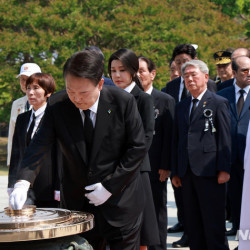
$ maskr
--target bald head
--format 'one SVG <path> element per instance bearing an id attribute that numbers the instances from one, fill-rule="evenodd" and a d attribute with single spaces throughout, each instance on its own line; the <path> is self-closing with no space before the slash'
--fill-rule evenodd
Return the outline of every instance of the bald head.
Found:
<path id="1" fill-rule="evenodd" d="M 245 48 L 239 48 L 235 49 L 231 56 L 231 58 L 232 60 L 236 58 L 237 57 L 243 56 L 250 57 L 250 53 L 249 49 Z"/>
<path id="2" fill-rule="evenodd" d="M 236 58 L 232 61 L 232 65 L 234 76 L 236 79 L 236 83 L 240 88 L 244 88 L 248 85 L 250 85 L 250 58 L 245 56 L 241 56 Z"/>

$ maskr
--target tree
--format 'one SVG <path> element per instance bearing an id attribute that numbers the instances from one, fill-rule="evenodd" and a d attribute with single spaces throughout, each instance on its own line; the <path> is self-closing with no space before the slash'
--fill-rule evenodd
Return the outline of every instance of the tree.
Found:
<path id="1" fill-rule="evenodd" d="M 221 6 L 222 12 L 231 17 L 232 18 L 237 18 L 238 21 L 244 24 L 245 24 L 246 31 L 245 33 L 249 40 L 250 36 L 250 18 L 249 14 L 250 8 L 250 0 L 210 0 L 213 2 L 220 6 Z"/>
<path id="2" fill-rule="evenodd" d="M 189 0 L 176 1 L 172 0 L 125 0 L 121 1 L 115 0 L 21 0 L 0 1 L 0 100 L 0 122 L 8 122 L 11 104 L 13 100 L 21 96 L 19 85 L 15 78 L 19 71 L 21 65 L 26 62 L 35 62 L 41 67 L 42 71 L 52 74 L 56 81 L 58 90 L 64 88 L 64 81 L 62 75 L 62 68 L 67 58 L 77 51 L 82 49 L 86 46 L 95 45 L 102 49 L 106 58 L 105 74 L 107 74 L 107 60 L 112 53 L 119 48 L 126 47 L 132 49 L 137 55 L 141 54 L 149 57 L 158 65 L 156 83 L 157 88 L 163 87 L 169 79 L 168 64 L 174 47 L 181 43 L 195 43 L 199 45 L 198 54 L 200 59 L 208 63 L 212 75 L 216 74 L 212 56 L 215 51 L 231 47 L 248 46 L 244 32 L 244 26 L 231 19 L 222 13 L 215 4 L 204 0 L 199 1 Z"/>
<path id="3" fill-rule="evenodd" d="M 222 7 L 222 12 L 232 17 L 235 17 L 239 15 L 245 15 L 243 14 L 249 15 L 250 3 L 250 1 L 248 0 L 210 0 L 213 2 Z"/>

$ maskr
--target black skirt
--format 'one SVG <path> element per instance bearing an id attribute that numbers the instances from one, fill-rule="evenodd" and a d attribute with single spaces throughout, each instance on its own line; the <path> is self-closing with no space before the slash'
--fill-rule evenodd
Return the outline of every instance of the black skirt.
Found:
<path id="1" fill-rule="evenodd" d="M 140 245 L 143 246 L 151 246 L 160 244 L 159 233 L 158 225 L 155 210 L 152 194 L 151 186 L 148 172 L 141 172 L 141 176 L 143 184 L 145 196 L 145 206 L 143 212 L 141 235 Z"/>

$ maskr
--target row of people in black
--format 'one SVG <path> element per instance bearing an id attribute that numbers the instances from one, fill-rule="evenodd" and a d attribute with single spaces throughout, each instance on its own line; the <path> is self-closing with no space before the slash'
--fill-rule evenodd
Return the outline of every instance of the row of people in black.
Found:
<path id="1" fill-rule="evenodd" d="M 231 53 L 228 51 L 217 51 L 214 55 L 218 75 L 220 78 L 215 84 L 212 80 L 208 80 L 207 88 L 212 92 L 221 91 L 217 93 L 227 98 L 232 103 L 231 106 L 230 112 L 232 120 L 232 155 L 231 166 L 233 167 L 231 170 L 232 175 L 227 187 L 227 202 L 226 206 L 227 218 L 232 221 L 232 229 L 225 234 L 229 236 L 236 234 L 239 228 L 240 216 L 240 208 L 242 191 L 243 177 L 243 160 L 245 145 L 245 139 L 249 117 L 249 113 L 247 112 L 240 116 L 235 113 L 237 102 L 238 102 L 239 94 L 234 92 L 238 90 L 238 85 L 241 86 L 241 82 L 237 85 L 236 77 L 241 78 L 238 74 L 240 71 L 236 65 L 235 60 L 238 57 L 244 56 L 249 58 L 250 54 L 249 50 L 246 48 L 238 48 Z M 173 247 L 183 247 L 189 245 L 187 234 L 184 229 L 184 210 L 181 192 L 182 192 L 182 188 L 174 188 L 175 197 L 178 210 L 178 218 L 179 222 L 172 228 L 167 229 L 170 233 L 173 232 L 184 231 L 182 238 L 178 241 L 173 243 Z M 176 68 L 178 73 L 183 63 L 192 59 L 196 59 L 197 57 L 194 47 L 188 44 L 184 44 L 176 47 L 173 53 L 173 57 L 172 61 L 180 66 Z M 175 98 L 176 103 L 179 103 L 186 95 L 184 80 L 181 76 L 170 82 L 162 90 L 171 95 Z M 247 100 L 248 93 L 248 89 L 247 74 L 244 82 L 241 88 L 246 88 L 244 96 L 244 100 Z M 225 89 L 226 87 L 228 92 L 230 90 L 231 95 L 225 94 Z M 240 162 L 240 166 L 234 167 L 235 162 Z M 246 102 L 245 106 L 245 110 L 249 109 Z M 238 82 L 243 81 L 240 78 Z"/>
<path id="2" fill-rule="evenodd" d="M 177 205 L 180 220 L 189 238 L 190 249 L 228 249 L 225 243 L 224 234 L 225 226 L 222 222 L 224 213 L 225 183 L 229 178 L 231 143 L 229 106 L 227 100 L 211 93 L 216 91 L 216 84 L 208 79 L 208 68 L 203 62 L 196 59 L 196 51 L 192 45 L 185 44 L 176 47 L 173 54 L 173 60 L 180 68 L 183 63 L 182 76 L 173 81 L 168 83 L 165 89 L 166 95 L 152 87 L 156 71 L 154 63 L 144 56 L 137 57 L 130 49 L 120 49 L 110 56 L 108 70 L 115 85 L 126 91 L 120 91 L 116 88 L 103 86 L 104 81 L 102 77 L 104 57 L 98 48 L 88 48 L 75 54 L 64 64 L 64 77 L 67 89 L 50 97 L 41 127 L 35 130 L 36 135 L 27 149 L 25 155 L 18 160 L 18 171 L 14 174 L 16 183 L 10 197 L 12 207 L 21 209 L 26 199 L 26 194 L 31 184 L 35 183 L 37 175 L 42 173 L 45 156 L 52 148 L 56 148 L 56 153 L 51 153 L 61 163 L 59 168 L 61 199 L 61 206 L 69 209 L 90 211 L 96 217 L 96 227 L 84 235 L 96 249 L 105 249 L 106 240 L 112 249 L 138 249 L 140 244 L 142 249 L 148 246 L 152 249 L 166 249 L 167 212 L 166 207 L 166 181 L 172 169 L 172 180 L 175 187 L 176 203 L 181 202 L 183 210 Z M 83 131 L 87 118 L 81 110 L 89 110 L 94 130 L 91 146 L 87 145 Z M 39 78 L 44 73 L 35 74 L 35 79 L 26 85 L 27 90 L 34 85 L 45 90 Z M 26 135 L 32 122 L 31 113 L 38 111 L 34 109 L 29 113 L 30 121 L 22 132 Z M 197 107 L 191 122 L 188 117 L 192 107 Z M 241 70 L 241 61 L 234 61 L 237 66 L 236 73 Z M 180 103 L 176 107 L 176 113 L 174 121 L 175 102 Z M 192 99 L 198 100 L 196 104 L 190 104 Z M 199 241 L 195 234 L 199 230 Z M 86 193 L 83 188 L 92 192 Z"/>

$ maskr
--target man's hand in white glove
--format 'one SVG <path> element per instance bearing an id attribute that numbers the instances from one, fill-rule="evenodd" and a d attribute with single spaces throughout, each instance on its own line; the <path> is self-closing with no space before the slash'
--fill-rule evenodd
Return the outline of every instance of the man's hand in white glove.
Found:
<path id="1" fill-rule="evenodd" d="M 23 209 L 22 208 L 27 198 L 27 193 L 30 186 L 30 182 L 29 182 L 25 180 L 20 180 L 14 185 L 14 189 L 10 196 L 9 201 L 10 206 L 15 210 L 19 209 Z"/>
<path id="2" fill-rule="evenodd" d="M 86 186 L 85 189 L 92 192 L 85 194 L 85 198 L 86 197 L 90 200 L 89 203 L 91 204 L 95 204 L 93 205 L 98 206 L 102 204 L 107 201 L 112 194 L 107 190 L 105 188 L 101 183 L 97 183 L 89 186 Z"/>
<path id="3" fill-rule="evenodd" d="M 59 203 L 60 201 L 60 191 L 56 190 L 54 190 L 54 200 L 58 201 Z"/>

